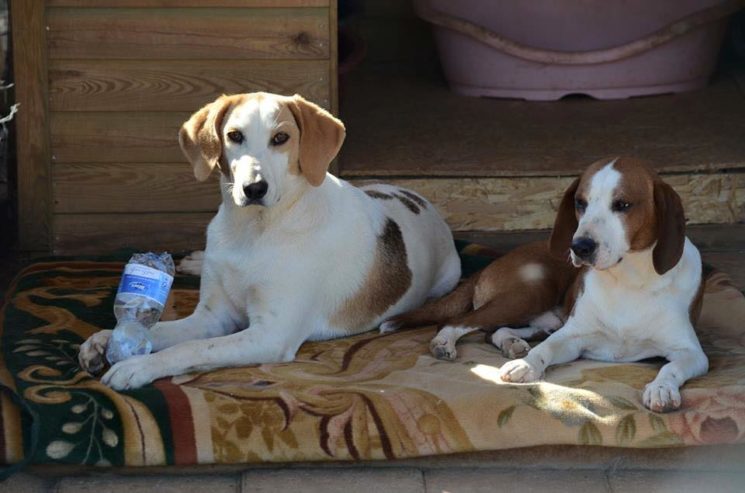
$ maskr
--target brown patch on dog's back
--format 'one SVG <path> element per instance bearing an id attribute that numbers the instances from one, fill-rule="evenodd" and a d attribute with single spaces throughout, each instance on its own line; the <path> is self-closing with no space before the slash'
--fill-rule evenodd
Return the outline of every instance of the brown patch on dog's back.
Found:
<path id="1" fill-rule="evenodd" d="M 370 197 L 374 199 L 385 200 L 389 200 L 393 199 L 393 196 L 380 191 L 372 190 L 365 190 L 365 193 Z"/>
<path id="2" fill-rule="evenodd" d="M 481 272 L 474 291 L 473 304 L 475 309 L 492 304 L 494 309 L 486 310 L 483 317 L 473 317 L 468 321 L 481 328 L 497 328 L 504 325 L 524 326 L 537 316 L 560 305 L 564 294 L 574 281 L 579 271 L 566 260 L 558 259 L 550 253 L 547 242 L 539 241 L 521 246 L 509 252 L 492 263 Z M 521 268 L 529 265 L 538 267 L 542 275 L 534 279 L 526 278 Z"/>
<path id="3" fill-rule="evenodd" d="M 396 193 L 391 194 L 375 190 L 367 190 L 363 191 L 371 198 L 381 200 L 388 200 L 397 199 L 414 214 L 419 214 L 422 208 L 426 208 L 426 201 L 414 193 L 404 190 L 400 190 Z"/>
<path id="4" fill-rule="evenodd" d="M 399 192 L 415 202 L 419 206 L 424 209 L 427 207 L 427 202 L 423 198 L 416 194 L 407 190 L 401 189 Z"/>
<path id="5" fill-rule="evenodd" d="M 396 222 L 389 218 L 378 238 L 375 258 L 364 283 L 356 293 L 345 301 L 340 309 L 331 318 L 331 324 L 338 327 L 345 327 L 351 333 L 369 328 L 374 319 L 381 315 L 404 295 L 411 285 L 412 273 L 407 264 L 407 254 L 401 230 Z"/>
<path id="6" fill-rule="evenodd" d="M 395 197 L 414 214 L 420 214 L 420 209 L 414 201 L 410 199 L 406 196 L 399 193 L 400 194 L 395 194 Z"/>

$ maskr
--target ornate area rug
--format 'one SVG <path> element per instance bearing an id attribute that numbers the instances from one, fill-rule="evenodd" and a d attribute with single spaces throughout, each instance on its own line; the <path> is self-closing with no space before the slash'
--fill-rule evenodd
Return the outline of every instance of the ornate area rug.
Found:
<path id="1" fill-rule="evenodd" d="M 222 370 L 163 379 L 141 389 L 118 393 L 104 386 L 77 366 L 78 344 L 97 330 L 114 327 L 112 304 L 125 259 L 109 260 L 54 260 L 37 262 L 21 272 L 10 288 L 0 319 L 1 340 L 0 381 L 7 388 L 0 399 L 0 462 L 13 463 L 26 458 L 32 462 L 128 466 L 177 464 L 391 459 L 549 444 L 581 444 L 630 447 L 650 447 L 745 442 L 745 298 L 721 272 L 708 275 L 700 337 L 711 364 L 709 375 L 689 381 L 683 388 L 683 409 L 669 414 L 653 414 L 641 405 L 641 388 L 654 378 L 663 360 L 614 365 L 582 360 L 550 369 L 544 383 L 516 385 L 499 383 L 496 371 L 506 360 L 477 333 L 461 343 L 457 362 L 441 362 L 429 355 L 428 344 L 435 332 L 433 327 L 381 336 L 375 331 L 351 338 L 303 344 L 294 362 Z M 173 316 L 186 316 L 197 301 L 198 279 L 182 276 L 175 281 Z M 467 273 L 486 264 L 495 253 L 478 246 L 459 244 Z M 21 398 L 24 409 L 10 399 L 11 390 Z"/>

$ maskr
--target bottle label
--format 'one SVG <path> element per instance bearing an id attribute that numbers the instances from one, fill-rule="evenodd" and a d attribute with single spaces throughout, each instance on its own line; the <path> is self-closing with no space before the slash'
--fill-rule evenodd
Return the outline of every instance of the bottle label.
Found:
<path id="1" fill-rule="evenodd" d="M 155 301 L 161 305 L 165 305 L 173 281 L 173 277 L 167 273 L 141 264 L 127 264 L 126 266 L 119 286 L 118 293 L 135 294 L 148 298 Z"/>

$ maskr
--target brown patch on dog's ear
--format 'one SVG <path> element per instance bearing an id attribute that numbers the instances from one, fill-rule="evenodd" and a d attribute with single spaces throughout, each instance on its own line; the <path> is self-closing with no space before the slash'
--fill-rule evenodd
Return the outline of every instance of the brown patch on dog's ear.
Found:
<path id="1" fill-rule="evenodd" d="M 318 186 L 322 184 L 331 161 L 335 158 L 345 138 L 345 128 L 342 122 L 325 110 L 317 105 L 308 101 L 296 94 L 288 100 L 288 107 L 292 113 L 300 130 L 299 159 L 300 170 L 311 185 Z"/>
<path id="2" fill-rule="evenodd" d="M 549 241 L 549 248 L 552 254 L 558 257 L 566 258 L 571 245 L 573 236 L 578 226 L 575 209 L 575 194 L 578 188 L 580 181 L 580 177 L 573 181 L 565 192 L 558 209 L 552 232 Z"/>
<path id="3" fill-rule="evenodd" d="M 222 121 L 233 100 L 227 96 L 222 96 L 215 101 L 206 105 L 192 115 L 188 121 L 183 124 L 179 132 L 179 143 L 183 153 L 192 164 L 195 176 L 200 182 L 207 179 L 214 168 L 220 164 L 223 146 L 221 136 Z"/>
<path id="4" fill-rule="evenodd" d="M 658 180 L 654 186 L 654 199 L 657 242 L 653 251 L 653 264 L 656 272 L 661 275 L 673 268 L 679 261 L 683 253 L 685 240 L 685 217 L 683 207 L 679 196 L 670 185 Z"/>

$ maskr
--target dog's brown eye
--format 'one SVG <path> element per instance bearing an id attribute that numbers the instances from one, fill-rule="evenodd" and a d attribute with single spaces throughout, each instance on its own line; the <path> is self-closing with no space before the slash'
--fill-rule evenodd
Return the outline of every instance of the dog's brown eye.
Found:
<path id="1" fill-rule="evenodd" d="M 575 208 L 578 212 L 583 213 L 586 209 L 587 205 L 586 201 L 580 198 L 576 198 L 575 201 Z"/>
<path id="2" fill-rule="evenodd" d="M 289 139 L 289 135 L 287 133 L 283 132 L 279 132 L 273 136 L 271 140 L 271 144 L 274 146 L 278 146 L 284 144 Z"/>
<path id="3" fill-rule="evenodd" d="M 242 133 L 242 132 L 236 130 L 232 130 L 227 133 L 227 135 L 228 139 L 235 143 L 241 144 L 244 140 L 244 137 Z"/>
<path id="4" fill-rule="evenodd" d="M 618 199 L 620 200 L 615 200 L 612 204 L 612 210 L 616 212 L 625 212 L 630 208 L 632 204 L 624 200 Z"/>

